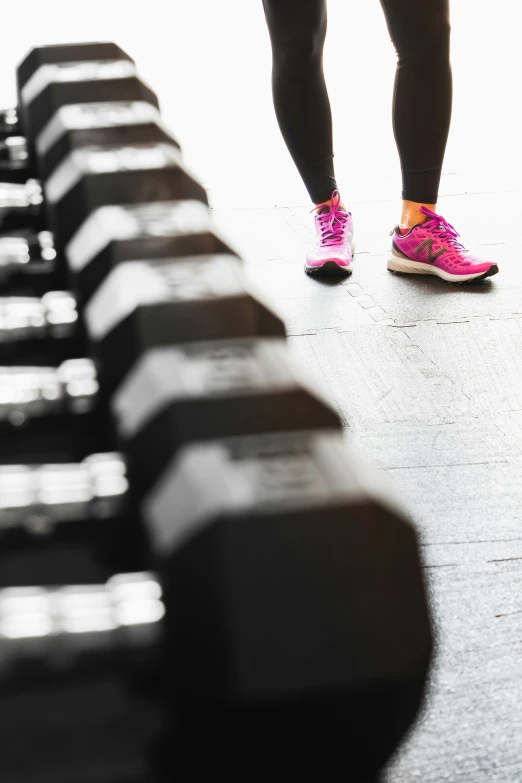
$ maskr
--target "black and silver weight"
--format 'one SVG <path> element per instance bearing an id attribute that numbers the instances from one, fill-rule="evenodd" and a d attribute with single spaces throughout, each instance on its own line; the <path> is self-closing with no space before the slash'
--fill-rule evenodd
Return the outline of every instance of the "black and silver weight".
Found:
<path id="1" fill-rule="evenodd" d="M 16 77 L 18 109 L 5 112 L 2 127 L 4 139 L 0 148 L 0 180 L 21 181 L 35 176 L 46 177 L 65 154 L 63 134 L 66 128 L 70 130 L 69 150 L 81 145 L 86 131 L 105 127 L 114 140 L 118 133 L 117 126 L 131 122 L 128 107 L 138 106 L 134 116 L 138 123 L 161 123 L 157 109 L 159 105 L 157 97 L 138 75 L 134 61 L 119 47 L 114 44 L 85 43 L 74 46 L 36 47 L 29 52 L 17 68 Z M 100 102 L 115 102 L 127 103 L 127 111 L 112 110 L 109 114 L 100 112 Z M 59 110 L 72 104 L 79 109 L 85 104 L 94 104 L 94 114 L 88 110 L 62 114 Z M 43 131 L 43 141 L 37 153 L 36 146 Z M 131 134 L 126 140 L 140 140 Z M 143 104 L 152 107 L 148 114 Z M 89 143 L 94 143 L 91 135 Z"/>
<path id="2" fill-rule="evenodd" d="M 128 522 L 145 537 L 163 594 L 161 691 L 166 739 L 155 755 L 156 771 L 169 781 L 187 763 L 195 774 L 226 770 L 235 779 L 274 773 L 339 775 L 360 783 L 375 780 L 417 715 L 431 657 L 431 631 L 415 532 L 386 487 L 346 446 L 337 415 L 319 389 L 295 367 L 283 343 L 284 325 L 267 303 L 246 282 L 239 258 L 208 224 L 206 191 L 188 173 L 175 140 L 155 137 L 122 139 L 130 126 L 154 134 L 162 127 L 148 107 L 138 123 L 136 111 L 119 107 L 112 125 L 107 108 L 92 104 L 135 99 L 98 98 L 105 82 L 125 82 L 133 67 L 130 58 L 115 56 L 113 62 L 77 63 L 69 68 L 46 60 L 26 78 L 19 99 L 29 152 L 43 183 L 43 209 L 35 195 L 25 214 L 34 213 L 34 227 L 52 228 L 61 266 L 96 364 L 88 364 L 97 395 L 111 412 L 122 457 L 112 455 L 112 470 L 131 484 L 124 490 L 139 518 Z M 66 521 L 60 509 L 45 512 L 39 499 L 30 507 L 21 528 L 9 529 L 12 509 L 5 500 L 6 537 L 26 560 L 31 535 L 46 535 L 49 546 L 67 532 L 83 551 L 95 535 L 97 503 Z M 17 456 L 24 469 L 4 468 L 33 488 L 35 468 Z M 127 544 L 125 528 L 109 525 L 106 538 Z M 66 497 L 68 466 L 57 470 L 60 497 Z M 50 163 L 43 160 L 58 143 L 62 152 Z M 109 575 L 94 570 L 92 582 L 102 583 Z M 24 193 L 37 193 L 38 182 L 23 185 Z M 74 582 L 65 570 L 60 580 Z"/>

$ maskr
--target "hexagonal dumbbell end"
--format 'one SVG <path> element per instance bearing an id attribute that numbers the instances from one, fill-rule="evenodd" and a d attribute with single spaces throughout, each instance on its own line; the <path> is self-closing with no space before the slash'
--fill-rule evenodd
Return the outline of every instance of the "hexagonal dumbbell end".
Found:
<path id="1" fill-rule="evenodd" d="M 22 105 L 21 96 L 21 91 L 34 75 L 42 68 L 64 64 L 125 60 L 134 65 L 134 60 L 116 44 L 111 42 L 84 42 L 86 43 L 66 44 L 32 47 L 16 68 L 16 83 L 18 98 L 18 105 Z"/>
<path id="2" fill-rule="evenodd" d="M 69 269 L 82 301 L 88 300 L 114 268 L 127 261 L 183 258 L 205 254 L 238 254 L 212 225 L 210 212 L 206 204 L 195 199 L 182 199 L 171 201 L 130 205 L 119 205 L 100 207 L 87 218 L 65 249 Z"/>
<path id="3" fill-rule="evenodd" d="M 431 652 L 431 631 L 415 532 L 388 491 L 346 446 L 341 434 L 314 432 L 228 439 L 188 447 L 172 460 L 142 506 L 144 521 L 161 568 L 167 610 L 164 696 L 176 707 L 175 737 L 181 757 L 185 752 L 198 770 L 211 762 L 234 770 L 248 759 L 255 759 L 256 771 L 272 768 L 301 774 L 323 770 L 323 780 L 337 775 L 353 781 L 373 780 L 416 717 L 423 693 Z"/>
<path id="4" fill-rule="evenodd" d="M 130 59 L 102 59 L 104 60 L 49 64 L 43 65 L 35 72 L 22 88 L 20 94 L 20 114 L 30 154 L 34 154 L 34 146 L 39 135 L 54 115 L 62 106 L 70 104 L 92 103 L 98 101 L 145 101 L 159 108 L 158 98 L 152 90 L 137 74 L 136 67 Z"/>
<path id="5" fill-rule="evenodd" d="M 100 362 L 105 392 L 111 396 L 131 368 L 146 351 L 157 346 L 235 337 L 285 336 L 284 323 L 266 302 L 262 294 L 246 281 L 243 267 L 237 256 L 222 254 L 165 259 L 151 262 L 139 261 L 121 264 L 113 270 L 91 299 L 84 311 L 86 328 Z"/>
<path id="6" fill-rule="evenodd" d="M 0 144 L 0 181 L 23 182 L 31 177 L 48 175 L 49 171 L 34 145 L 41 131 L 45 130 L 52 117 L 63 105 L 84 103 L 90 99 L 101 101 L 110 100 L 111 91 L 116 101 L 120 95 L 125 101 L 141 97 L 158 107 L 157 97 L 137 76 L 134 61 L 116 45 L 111 43 L 89 43 L 85 44 L 45 46 L 33 48 L 19 65 L 16 72 L 18 108 L 0 113 L 0 138 L 5 139 Z"/>
<path id="7" fill-rule="evenodd" d="M 204 188 L 192 176 L 184 164 L 179 149 L 174 143 L 132 143 L 126 146 L 94 145 L 77 149 L 70 153 L 44 184 L 44 189 L 50 225 L 60 246 L 66 246 L 81 225 L 95 209 L 107 205 L 165 201 L 173 199 L 196 199 L 208 206 L 208 199 Z"/>
<path id="8" fill-rule="evenodd" d="M 129 459 L 132 489 L 136 498 L 149 490 L 178 450 L 187 443 L 236 435 L 329 428 L 340 429 L 341 425 L 338 415 L 321 386 L 295 362 L 282 338 L 257 338 L 221 340 L 190 343 L 153 349 L 141 358 L 113 397 L 111 405 L 118 431 Z"/>
<path id="9" fill-rule="evenodd" d="M 119 144 L 124 145 L 143 142 L 163 142 L 173 144 L 179 148 L 179 143 L 175 140 L 162 121 L 159 111 L 153 104 L 142 101 L 115 101 L 110 101 L 64 105 L 54 114 L 37 138 L 36 144 L 39 172 L 42 179 L 47 179 L 61 162 L 74 150 L 83 147 L 93 145 Z M 9 146 L 10 159 L 23 156 L 23 145 L 19 139 L 17 143 L 11 139 L 6 141 Z"/>
<path id="10" fill-rule="evenodd" d="M 23 111 L 21 96 L 21 91 L 27 83 L 40 68 L 49 65 L 106 61 L 125 60 L 134 63 L 133 59 L 116 44 L 108 42 L 88 42 L 77 44 L 65 44 L 34 47 L 26 54 L 16 69 L 16 80 L 17 108 L 10 108 L 0 111 L 0 138 L 2 139 L 26 133 L 20 118 Z"/>

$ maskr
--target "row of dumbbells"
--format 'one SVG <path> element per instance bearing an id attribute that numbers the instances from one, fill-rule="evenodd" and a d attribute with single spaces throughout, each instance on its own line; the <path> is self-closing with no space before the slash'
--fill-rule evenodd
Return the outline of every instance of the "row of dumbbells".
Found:
<path id="1" fill-rule="evenodd" d="M 352 781 L 373 781 L 414 719 L 421 699 L 430 659 L 431 635 L 414 530 L 389 495 L 345 445 L 338 417 L 326 396 L 289 356 L 282 320 L 246 280 L 241 257 L 212 226 L 205 191 L 185 167 L 179 145 L 159 118 L 157 97 L 138 76 L 133 61 L 113 43 L 34 48 L 17 69 L 18 126 L 4 146 L 19 156 L 3 164 L 12 181 L 0 189 L 0 262 L 5 296 L 0 300 L 0 348 L 7 360 L 0 370 L 0 526 L 0 652 L 9 681 L 21 688 L 38 661 L 79 682 L 99 666 L 107 678 L 109 647 L 114 654 L 111 678 L 130 657 L 133 683 L 144 680 L 161 710 L 132 731 L 150 739 L 151 725 L 159 720 L 163 741 L 151 753 L 155 774 L 170 777 L 181 757 L 195 769 L 247 770 L 243 753 L 256 768 L 331 772 L 341 764 Z M 102 718 L 88 736 L 97 742 L 110 730 Z M 146 779 L 135 771 L 114 773 L 113 781 Z M 88 711 L 86 692 L 76 707 Z"/>

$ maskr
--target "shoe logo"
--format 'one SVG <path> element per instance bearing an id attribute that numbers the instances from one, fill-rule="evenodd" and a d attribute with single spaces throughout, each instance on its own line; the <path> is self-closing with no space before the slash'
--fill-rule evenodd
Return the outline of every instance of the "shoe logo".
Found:
<path id="1" fill-rule="evenodd" d="M 413 252 L 419 255 L 426 248 L 428 262 L 433 263 L 444 253 L 446 252 L 446 248 L 442 248 L 434 254 L 433 249 L 434 239 L 426 239 L 418 245 L 418 246 Z"/>

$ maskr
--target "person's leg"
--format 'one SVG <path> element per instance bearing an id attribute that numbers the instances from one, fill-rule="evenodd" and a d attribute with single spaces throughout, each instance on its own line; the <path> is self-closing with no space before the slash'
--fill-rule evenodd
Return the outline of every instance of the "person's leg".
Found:
<path id="1" fill-rule="evenodd" d="M 381 0 L 391 37 L 397 51 L 398 61 L 393 104 L 393 126 L 401 163 L 403 182 L 401 225 L 393 230 L 392 252 L 388 262 L 388 269 L 397 272 L 435 275 L 451 282 L 460 282 L 488 277 L 498 272 L 497 264 L 472 256 L 458 240 L 458 233 L 436 210 L 442 165 L 450 126 L 452 103 L 452 76 L 450 62 L 450 33 L 449 0 Z"/>
<path id="2" fill-rule="evenodd" d="M 283 138 L 313 203 L 317 205 L 331 202 L 332 194 L 337 188 L 334 172 L 331 110 L 323 72 L 323 50 L 327 27 L 326 0 L 262 0 L 271 41 L 273 58 L 272 85 L 275 112 Z"/>
<path id="3" fill-rule="evenodd" d="M 398 57 L 393 103 L 393 128 L 400 159 L 403 181 L 401 227 L 409 228 L 425 219 L 426 215 L 420 211 L 423 205 L 435 212 L 442 167 L 450 125 L 452 106 L 452 75 L 450 61 L 450 23 L 449 0 L 381 0 L 389 32 Z"/>
<path id="4" fill-rule="evenodd" d="M 313 274 L 351 274 L 353 231 L 352 216 L 343 205 L 335 180 L 333 160 L 332 115 L 323 72 L 323 51 L 327 27 L 326 0 L 262 0 L 272 46 L 273 60 L 272 83 L 274 105 L 280 129 L 289 151 L 314 204 L 315 224 L 318 240 L 316 246 L 307 253 L 304 270 Z"/>

